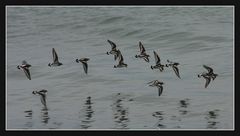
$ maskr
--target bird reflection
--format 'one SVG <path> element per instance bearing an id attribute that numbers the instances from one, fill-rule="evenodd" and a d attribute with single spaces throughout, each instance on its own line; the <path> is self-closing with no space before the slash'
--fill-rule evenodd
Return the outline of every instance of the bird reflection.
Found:
<path id="1" fill-rule="evenodd" d="M 187 114 L 189 111 L 187 109 L 189 105 L 189 99 L 187 98 L 183 100 L 180 100 L 179 103 L 179 108 L 178 106 L 180 114 L 183 115 Z"/>
<path id="2" fill-rule="evenodd" d="M 85 129 L 89 129 L 87 128 L 91 127 L 91 123 L 95 121 L 92 119 L 92 117 L 94 113 L 93 108 L 92 110 L 92 105 L 93 103 L 91 101 L 91 97 L 87 97 L 84 107 L 83 111 L 84 115 L 83 119 L 81 120 L 82 124 L 81 123 L 81 128 Z"/>
<path id="3" fill-rule="evenodd" d="M 47 124 L 48 124 L 49 119 L 50 119 L 48 114 L 48 110 L 46 106 L 44 106 L 41 110 L 41 115 L 42 123 Z"/>
<path id="4" fill-rule="evenodd" d="M 162 124 L 162 122 L 164 119 L 163 114 L 164 116 L 163 111 L 159 111 L 155 112 L 151 115 L 154 117 L 159 121 L 153 126 L 155 127 L 162 128 L 166 128 L 166 125 Z"/>
<path id="5" fill-rule="evenodd" d="M 216 125 L 220 122 L 216 121 L 216 119 L 217 119 L 219 115 L 218 112 L 220 110 L 216 109 L 216 110 L 210 111 L 208 111 L 205 118 L 207 121 L 207 128 L 214 129 L 218 128 L 217 127 Z"/>
<path id="6" fill-rule="evenodd" d="M 113 117 L 115 124 L 115 128 L 121 128 L 119 129 L 127 128 L 128 126 L 129 119 L 128 116 L 128 108 L 123 106 L 122 102 L 124 98 L 125 97 L 121 97 L 120 94 L 120 92 L 117 96 L 117 97 L 114 102 L 111 106 L 112 106 L 113 113 Z"/>
<path id="7" fill-rule="evenodd" d="M 28 119 L 30 119 L 26 122 L 25 126 L 28 128 L 31 128 L 33 126 L 32 117 L 33 111 L 31 110 L 28 110 L 24 111 L 24 113 L 28 114 L 24 116 Z"/>

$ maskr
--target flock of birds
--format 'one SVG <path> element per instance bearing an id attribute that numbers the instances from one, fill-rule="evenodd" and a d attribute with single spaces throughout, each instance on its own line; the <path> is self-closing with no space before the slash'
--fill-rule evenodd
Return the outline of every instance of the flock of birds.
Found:
<path id="1" fill-rule="evenodd" d="M 178 67 L 179 63 L 167 60 L 168 64 L 161 64 L 161 61 L 159 55 L 154 51 L 153 51 L 156 65 L 152 66 L 151 65 L 151 69 L 159 69 L 161 73 L 164 69 L 164 67 L 172 67 L 173 70 L 178 78 L 182 78 L 180 76 Z M 113 66 L 115 67 L 113 68 L 121 68 L 129 66 L 125 62 L 124 64 L 124 59 L 121 52 L 117 47 L 115 43 L 109 40 L 107 40 L 110 45 L 111 45 L 111 50 L 105 54 L 109 55 L 111 55 L 110 54 L 114 56 L 114 60 L 118 60 L 118 64 Z M 205 88 L 207 88 L 207 87 L 211 81 L 215 79 L 215 78 L 219 75 L 214 73 L 212 68 L 208 66 L 204 65 L 202 66 L 209 72 L 204 72 L 198 75 L 199 78 L 203 77 L 206 81 L 205 84 Z M 23 65 L 18 65 L 17 68 L 23 70 L 26 76 L 31 81 L 31 77 L 29 69 L 32 66 L 29 64 L 24 60 L 23 59 L 22 64 Z M 140 54 L 134 56 L 137 58 L 141 58 L 145 60 L 147 62 L 149 62 L 149 57 L 151 56 L 147 54 L 145 49 L 142 43 L 140 42 L 139 41 Z M 151 84 L 149 86 L 158 88 L 158 95 L 159 97 L 162 93 L 163 89 L 163 82 L 156 80 L 151 81 L 147 84 Z M 52 48 L 53 62 L 48 64 L 49 67 L 52 67 L 64 65 L 58 60 L 58 56 L 54 48 Z M 40 95 L 41 97 L 41 101 L 44 106 L 46 106 L 46 96 L 47 90 L 41 90 L 39 91 L 33 91 L 32 93 L 36 95 Z M 76 63 L 82 62 L 84 71 L 87 75 L 88 71 L 88 66 L 87 61 L 91 60 L 88 58 L 82 58 L 80 59 L 76 59 Z"/>

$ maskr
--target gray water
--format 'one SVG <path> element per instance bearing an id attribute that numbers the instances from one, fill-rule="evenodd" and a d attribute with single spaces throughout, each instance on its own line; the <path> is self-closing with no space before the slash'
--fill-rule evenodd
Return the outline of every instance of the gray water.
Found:
<path id="1" fill-rule="evenodd" d="M 150 129 L 155 130 L 168 129 L 172 130 L 179 129 L 234 129 L 234 113 L 233 66 L 233 7 L 228 7 L 7 7 L 7 55 L 6 124 L 6 128 L 10 130 L 17 129 L 70 129 L 75 130 L 84 129 Z M 167 64 L 167 59 L 181 63 L 179 67 L 181 79 L 177 77 L 171 68 L 167 68 L 162 72 L 150 69 L 150 65 L 155 65 L 153 50 L 158 53 L 163 64 Z M 128 64 L 128 68 L 113 68 L 118 62 L 114 60 L 113 56 L 105 53 L 111 49 L 108 39 L 116 43 L 123 55 L 124 62 Z M 206 71 L 201 65 L 210 65 L 219 76 L 204 89 L 205 80 L 196 76 L 200 73 Z M 139 53 L 138 41 L 143 43 L 147 53 L 151 56 L 149 63 L 134 56 Z M 28 80 L 23 71 L 15 67 L 21 64 L 23 59 L 33 66 L 30 69 L 32 80 Z M 164 82 L 162 96 L 158 96 L 157 88 L 149 87 L 147 83 L 155 79 Z M 32 91 L 42 89 L 48 90 L 46 102 L 47 107 L 43 107 L 39 96 L 33 95 Z M 48 63 L 52 63 L 52 47 L 56 50 L 60 61 L 64 65 L 57 67 L 47 67 Z M 88 57 L 89 72 L 85 74 L 81 63 L 75 63 L 76 58 Z"/>

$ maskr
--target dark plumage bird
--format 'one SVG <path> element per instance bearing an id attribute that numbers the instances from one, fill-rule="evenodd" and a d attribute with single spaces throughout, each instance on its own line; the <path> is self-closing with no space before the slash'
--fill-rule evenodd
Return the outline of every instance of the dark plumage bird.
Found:
<path id="1" fill-rule="evenodd" d="M 151 69 L 158 69 L 162 72 L 164 69 L 164 65 L 161 64 L 161 62 L 160 58 L 156 52 L 154 51 L 153 51 L 155 59 L 156 65 L 155 66 L 151 66 Z"/>
<path id="2" fill-rule="evenodd" d="M 28 64 L 24 59 L 22 62 L 22 65 L 18 65 L 17 68 L 23 70 L 28 79 L 31 80 L 31 77 L 29 69 L 31 66 L 32 65 Z"/>
<path id="3" fill-rule="evenodd" d="M 113 42 L 109 40 L 107 40 L 109 44 L 110 42 L 111 47 L 111 51 L 110 51 L 105 54 L 110 55 L 110 54 L 114 55 L 114 60 L 115 60 L 119 57 L 120 53 L 120 49 L 119 51 L 116 47 L 116 44 Z"/>
<path id="4" fill-rule="evenodd" d="M 142 43 L 140 42 L 139 41 L 140 54 L 139 55 L 135 55 L 136 58 L 142 58 L 147 62 L 149 62 L 149 58 L 147 57 L 151 57 L 146 53 L 146 51 Z"/>
<path id="5" fill-rule="evenodd" d="M 119 61 L 118 65 L 114 65 L 114 69 L 115 68 L 127 67 L 127 64 L 124 63 L 124 60 L 122 55 L 120 51 L 119 57 Z"/>
<path id="6" fill-rule="evenodd" d="M 162 94 L 163 90 L 163 86 L 162 86 L 164 83 L 157 80 L 154 80 L 148 83 L 149 84 L 151 85 L 148 86 L 154 87 L 157 87 L 158 89 L 158 96 L 160 96 Z M 153 83 L 151 84 L 150 83 Z"/>
<path id="7" fill-rule="evenodd" d="M 51 67 L 52 66 L 59 66 L 63 64 L 59 62 L 57 53 L 56 52 L 54 48 L 52 48 L 53 59 L 53 63 L 50 63 L 47 65 Z"/>
<path id="8" fill-rule="evenodd" d="M 76 59 L 77 64 L 78 63 L 81 62 L 83 65 L 84 70 L 87 75 L 88 70 L 88 66 L 87 61 L 91 59 L 87 58 L 82 58 L 80 59 Z"/>
<path id="9" fill-rule="evenodd" d="M 213 73 L 213 69 L 208 66 L 204 65 L 202 66 L 209 71 L 207 72 L 209 73 L 204 72 L 200 74 L 198 74 L 199 79 L 200 78 L 202 77 L 206 80 L 205 84 L 205 88 L 207 88 L 207 87 L 210 83 L 212 78 L 213 81 L 218 75 L 218 74 Z"/>
<path id="10" fill-rule="evenodd" d="M 177 66 L 180 64 L 176 62 L 173 62 L 168 60 L 166 61 L 170 64 L 166 64 L 166 67 L 172 67 L 172 68 L 179 79 L 180 78 L 181 78 L 179 74 L 179 70 Z"/>
<path id="11" fill-rule="evenodd" d="M 42 104 L 46 107 L 46 96 L 47 90 L 43 90 L 45 89 L 38 91 L 33 91 L 32 94 L 36 95 L 40 95 L 40 99 Z"/>

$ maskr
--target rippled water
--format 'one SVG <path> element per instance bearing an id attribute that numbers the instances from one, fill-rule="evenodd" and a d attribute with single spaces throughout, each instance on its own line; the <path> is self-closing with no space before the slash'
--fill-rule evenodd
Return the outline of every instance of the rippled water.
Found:
<path id="1" fill-rule="evenodd" d="M 7 87 L 6 91 L 7 99 L 6 129 L 111 129 L 154 129 L 158 130 L 165 129 L 233 129 L 233 32 L 233 7 L 7 7 Z M 162 63 L 166 65 L 167 59 L 181 63 L 179 67 L 181 79 L 178 79 L 171 68 L 166 68 L 162 73 L 149 67 L 155 63 L 153 53 L 153 49 L 159 54 Z M 111 47 L 107 41 L 108 39 L 116 43 L 123 55 L 124 62 L 128 64 L 127 68 L 114 69 L 113 65 L 117 64 L 112 55 L 105 54 Z M 196 75 L 207 70 L 202 67 L 203 64 L 210 66 L 219 76 L 209 84 L 208 88 L 204 88 L 205 80 Z M 147 53 L 151 56 L 149 63 L 135 57 L 139 52 L 138 41 L 143 43 Z M 18 70 L 16 66 L 21 64 L 23 59 L 33 66 L 30 69 L 32 80 L 28 80 L 23 71 Z M 47 107 L 42 106 L 39 96 L 32 95 L 33 90 L 47 89 Z M 64 64 L 59 67 L 47 67 L 48 63 L 52 62 L 51 48 L 57 50 L 59 61 Z M 147 83 L 156 79 L 164 82 L 162 96 L 158 96 L 157 88 L 149 87 Z M 88 75 L 85 74 L 81 63 L 76 63 L 75 59 L 85 57 L 90 57 Z"/>

